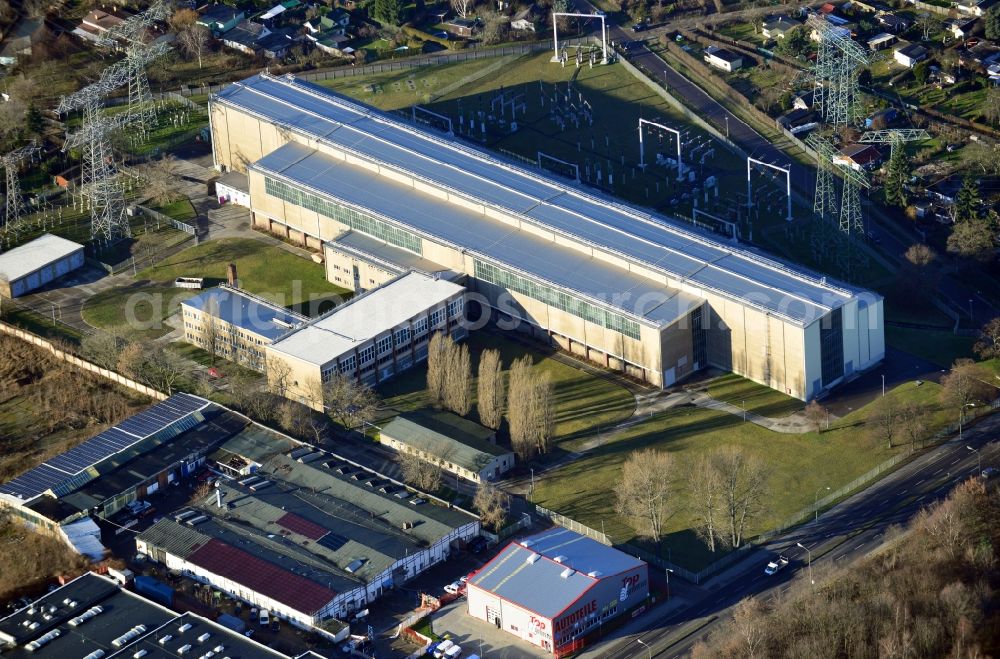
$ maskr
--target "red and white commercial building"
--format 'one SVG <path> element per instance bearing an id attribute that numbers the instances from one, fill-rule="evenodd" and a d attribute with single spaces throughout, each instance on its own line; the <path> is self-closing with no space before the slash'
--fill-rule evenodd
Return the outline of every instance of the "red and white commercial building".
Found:
<path id="1" fill-rule="evenodd" d="M 581 640 L 603 625 L 644 603 L 648 595 L 648 569 L 646 563 L 620 551 L 563 528 L 554 528 L 540 534 L 508 544 L 500 553 L 469 579 L 467 596 L 470 614 L 555 654 L 580 646 Z"/>

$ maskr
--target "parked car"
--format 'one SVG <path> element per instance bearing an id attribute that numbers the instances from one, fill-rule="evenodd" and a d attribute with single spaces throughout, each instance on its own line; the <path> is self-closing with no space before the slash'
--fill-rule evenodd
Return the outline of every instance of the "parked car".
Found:
<path id="1" fill-rule="evenodd" d="M 769 576 L 774 574 L 786 567 L 789 563 L 789 559 L 784 556 L 779 556 L 778 558 L 768 563 L 765 569 L 765 574 Z"/>
<path id="2" fill-rule="evenodd" d="M 633 32 L 638 33 L 643 31 L 648 28 L 648 24 L 644 21 L 632 25 Z"/>
<path id="3" fill-rule="evenodd" d="M 269 613 L 267 609 L 261 609 L 259 613 L 259 626 L 266 628 L 269 623 Z"/>
<path id="4" fill-rule="evenodd" d="M 434 651 L 433 655 L 436 659 L 440 659 L 446 656 L 446 653 L 456 644 L 450 640 L 446 640 L 441 642 Z"/>
<path id="5" fill-rule="evenodd" d="M 1000 475 L 1000 469 L 993 467 L 988 467 L 982 470 L 981 477 L 985 480 L 991 479 Z"/>
<path id="6" fill-rule="evenodd" d="M 460 590 L 463 584 L 459 582 L 454 582 L 449 584 L 444 587 L 445 592 L 451 594 L 457 594 Z"/>

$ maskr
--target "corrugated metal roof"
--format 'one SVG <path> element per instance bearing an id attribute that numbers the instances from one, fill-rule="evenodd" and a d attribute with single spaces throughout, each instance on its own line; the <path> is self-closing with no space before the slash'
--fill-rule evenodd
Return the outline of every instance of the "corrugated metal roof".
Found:
<path id="1" fill-rule="evenodd" d="M 411 272 L 350 301 L 276 341 L 272 346 L 274 350 L 320 366 L 369 341 L 376 336 L 399 325 L 425 310 L 441 304 L 465 289 L 461 286 L 446 280 L 415 272 Z"/>
<path id="2" fill-rule="evenodd" d="M 301 612 L 314 614 L 333 601 L 337 593 L 332 590 L 219 540 L 211 539 L 208 543 L 191 554 L 188 559 L 192 563 L 215 574 L 251 589 Z"/>
<path id="3" fill-rule="evenodd" d="M 56 235 L 46 233 L 25 244 L 0 254 L 0 280 L 11 282 L 21 278 L 49 264 L 59 260 L 83 248 L 81 245 Z"/>
<path id="4" fill-rule="evenodd" d="M 383 438 L 394 440 L 477 473 L 481 470 L 496 456 L 512 453 L 492 443 L 483 437 L 465 431 L 457 424 L 449 426 L 430 415 L 405 414 L 397 417 L 383 427 L 381 434 Z M 481 427 L 488 436 L 491 432 Z"/>
<path id="5" fill-rule="evenodd" d="M 795 322 L 808 324 L 859 292 L 821 278 L 812 273 L 726 245 L 658 216 L 528 170 L 451 139 L 414 128 L 375 110 L 290 76 L 280 78 L 262 74 L 234 84 L 213 98 L 213 102 L 235 107 L 281 125 L 285 129 L 302 134 L 465 197 L 515 213 L 558 232 L 565 233 L 653 267 L 690 283 L 768 310 Z M 435 222 L 436 232 L 453 228 L 446 217 Z M 410 212 L 396 216 L 404 224 L 410 221 Z M 337 169 L 337 175 L 345 174 L 351 166 Z M 370 181 L 381 178 L 365 170 Z M 438 201 L 436 206 L 442 210 L 450 204 Z M 399 200 L 408 203 L 413 192 Z"/>
<path id="6" fill-rule="evenodd" d="M 276 339 L 291 329 L 308 321 L 308 318 L 262 299 L 239 290 L 221 286 L 209 289 L 181 303 L 186 306 L 212 315 L 227 323 L 272 340 Z"/>
<path id="7" fill-rule="evenodd" d="M 471 578 L 469 584 L 493 593 L 522 607 L 551 619 L 570 606 L 601 578 L 612 576 L 643 565 L 642 561 L 620 551 L 563 528 L 553 529 L 510 544 Z"/>

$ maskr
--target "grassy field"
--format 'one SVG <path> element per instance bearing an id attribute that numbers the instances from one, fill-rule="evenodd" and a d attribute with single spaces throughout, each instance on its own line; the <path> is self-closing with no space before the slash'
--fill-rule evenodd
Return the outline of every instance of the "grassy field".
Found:
<path id="1" fill-rule="evenodd" d="M 526 354 L 532 357 L 536 372 L 548 374 L 552 381 L 555 394 L 555 429 L 556 441 L 568 441 L 600 426 L 607 427 L 629 418 L 635 410 L 635 398 L 628 390 L 609 380 L 590 374 L 554 359 L 550 356 L 497 334 L 481 331 L 470 334 L 468 341 L 474 373 L 478 367 L 479 356 L 485 349 L 500 349 L 505 371 L 514 359 Z M 378 388 L 387 410 L 384 421 L 400 412 L 416 410 L 427 406 L 426 385 L 426 367 L 419 366 Z M 473 400 L 475 404 L 475 384 L 473 383 Z"/>
<path id="2" fill-rule="evenodd" d="M 164 323 L 167 318 L 180 310 L 180 303 L 193 296 L 197 291 L 176 288 L 170 283 L 152 282 L 148 280 L 139 280 L 127 286 L 110 289 L 97 294 L 87 300 L 82 311 L 82 318 L 91 326 L 103 329 L 112 329 L 146 339 L 155 339 L 168 333 L 173 329 Z"/>
<path id="3" fill-rule="evenodd" d="M 618 65 L 575 68 L 575 50 L 569 49 L 569 63 L 564 67 L 550 62 L 551 53 L 443 65 L 367 77 L 327 81 L 321 84 L 386 110 L 404 109 L 417 103 L 451 119 L 456 133 L 534 165 L 542 143 L 546 154 L 570 165 L 547 161 L 555 173 L 570 176 L 577 165 L 581 179 L 635 203 L 689 216 L 691 184 L 678 184 L 663 166 L 649 165 L 645 172 L 639 169 L 637 128 L 640 117 L 690 132 L 685 139 L 689 159 L 697 142 L 707 142 L 707 135 L 693 127 L 661 97 Z M 715 175 L 725 190 L 728 183 L 738 184 L 743 167 L 727 150 L 715 148 L 698 175 Z M 656 152 L 672 153 L 676 145 L 669 133 L 661 138 L 647 128 L 645 162 L 655 161 Z M 520 107 L 516 114 L 517 130 L 512 132 L 510 103 L 504 117 L 500 117 L 500 90 Z M 593 125 L 584 118 L 583 108 L 589 107 Z M 557 113 L 565 121 L 562 128 L 554 119 Z M 481 132 L 481 118 L 485 120 L 486 133 Z M 571 115 L 579 118 L 579 126 L 573 123 Z M 472 120 L 476 122 L 475 130 L 468 129 Z"/>
<path id="4" fill-rule="evenodd" d="M 162 282 L 172 282 L 177 276 L 191 276 L 206 277 L 206 287 L 225 281 L 227 263 L 236 263 L 241 288 L 296 310 L 316 313 L 318 309 L 326 310 L 331 302 L 343 299 L 349 292 L 328 282 L 322 266 L 279 247 L 256 239 L 223 239 L 209 242 L 189 248 L 138 274 L 139 278 Z"/>
<path id="5" fill-rule="evenodd" d="M 956 359 L 966 357 L 973 358 L 972 347 L 976 338 L 965 336 L 956 335 L 949 331 L 943 331 L 921 330 L 886 326 L 886 340 L 889 345 L 927 360 L 944 368 L 949 367 Z"/>
<path id="6" fill-rule="evenodd" d="M 882 442 L 869 437 L 862 427 L 868 408 L 861 408 L 842 418 L 828 432 L 797 435 L 772 432 L 731 415 L 699 408 L 685 407 L 663 413 L 628 429 L 601 446 L 591 449 L 585 457 L 547 474 L 537 482 L 533 501 L 597 529 L 604 528 L 617 543 L 633 540 L 635 531 L 614 512 L 614 493 L 623 462 L 632 451 L 647 447 L 667 451 L 680 460 L 728 444 L 738 444 L 766 458 L 770 466 L 768 508 L 749 528 L 751 534 L 766 531 L 812 504 L 818 488 L 840 488 L 903 448 L 888 449 Z M 690 569 L 699 569 L 716 559 L 691 530 L 692 517 L 685 509 L 686 496 L 682 493 L 677 496 L 674 516 L 670 519 L 664 547 L 669 547 L 673 561 Z M 931 382 L 918 387 L 909 383 L 889 392 L 896 400 L 917 403 L 931 415 L 932 428 L 939 429 L 954 421 L 952 412 L 942 410 L 938 400 L 941 387 Z"/>
<path id="7" fill-rule="evenodd" d="M 805 408 L 803 402 L 775 390 L 742 377 L 733 373 L 728 373 L 707 383 L 707 393 L 713 398 L 733 404 L 744 408 L 750 412 L 769 417 L 780 417 L 789 415 Z"/>

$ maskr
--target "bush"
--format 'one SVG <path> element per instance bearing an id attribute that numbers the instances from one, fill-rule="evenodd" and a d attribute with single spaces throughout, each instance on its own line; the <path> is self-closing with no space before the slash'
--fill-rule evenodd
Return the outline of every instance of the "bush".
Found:
<path id="1" fill-rule="evenodd" d="M 419 40 L 433 42 L 441 45 L 451 50 L 459 50 L 465 48 L 467 42 L 460 40 L 455 40 L 445 39 L 429 33 L 409 25 L 404 25 L 402 28 L 403 32 L 408 36 Z"/>

